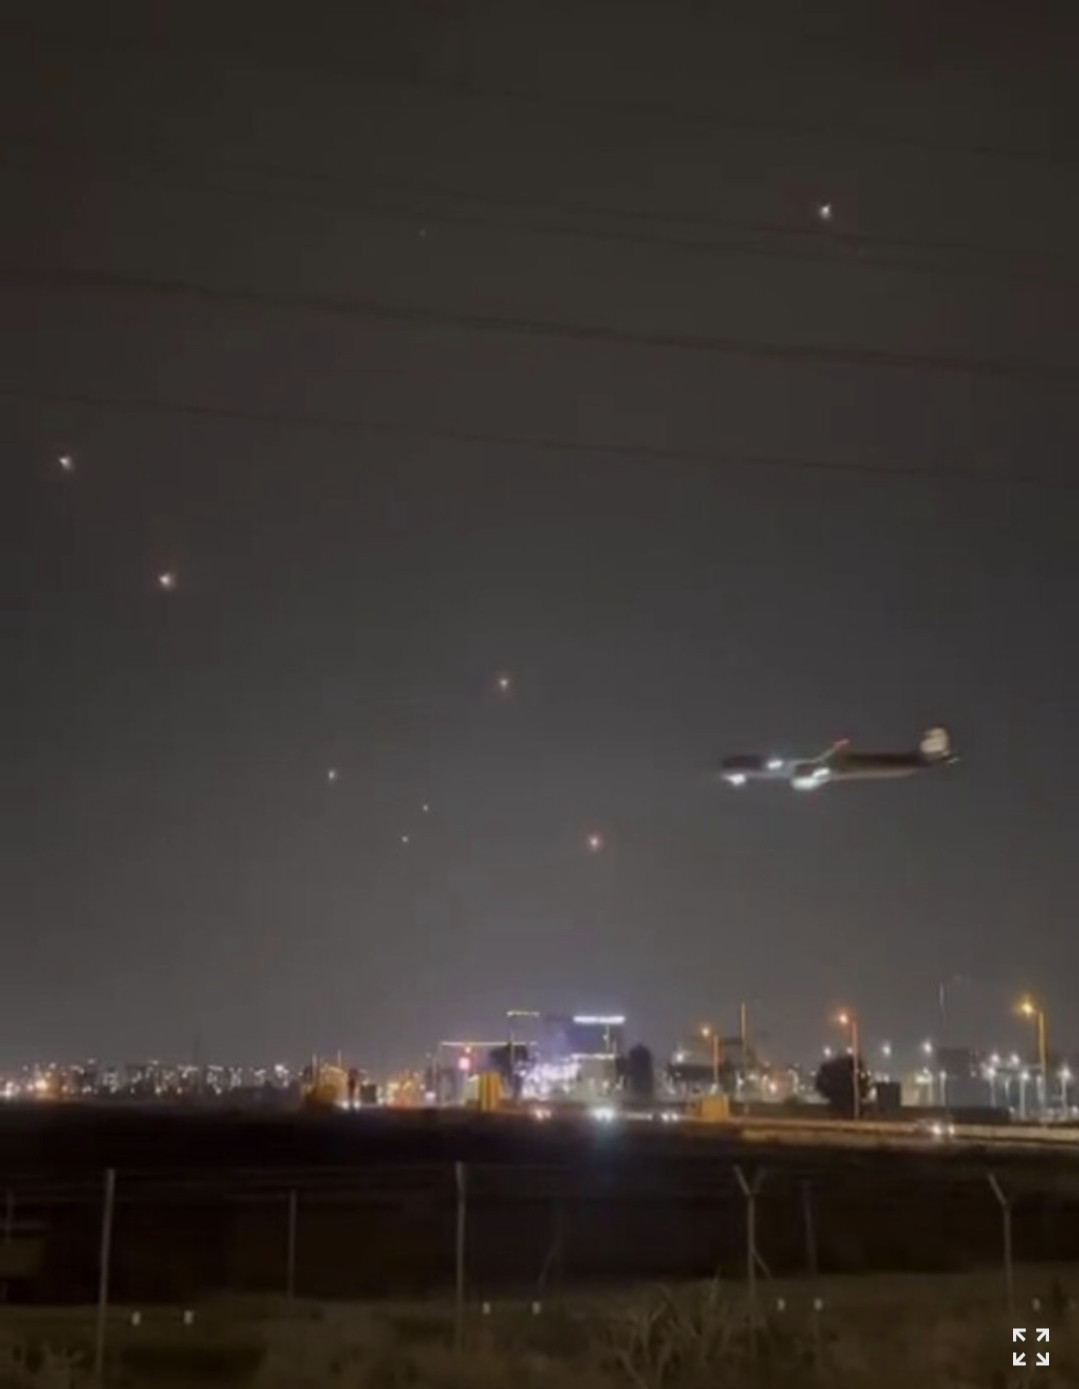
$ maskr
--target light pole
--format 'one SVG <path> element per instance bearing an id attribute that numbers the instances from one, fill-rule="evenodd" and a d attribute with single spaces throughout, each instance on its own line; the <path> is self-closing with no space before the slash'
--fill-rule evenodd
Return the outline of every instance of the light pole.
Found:
<path id="1" fill-rule="evenodd" d="M 1029 998 L 1025 998 L 1017 1005 L 1020 1014 L 1034 1021 L 1037 1029 L 1038 1063 L 1041 1081 L 1041 1111 L 1043 1120 L 1045 1119 L 1048 1093 L 1047 1086 L 1047 1028 L 1045 1012 Z"/>
<path id="2" fill-rule="evenodd" d="M 974 982 L 969 977 L 961 974 L 952 974 L 939 981 L 937 993 L 938 1012 L 941 1042 L 946 1045 L 950 1035 L 948 1012 L 949 996 L 954 985 Z"/>
<path id="3" fill-rule="evenodd" d="M 946 1096 L 947 1074 L 940 1062 L 940 1047 L 930 1039 L 926 1039 L 921 1045 L 921 1050 L 926 1059 L 926 1070 L 929 1077 L 929 1097 L 930 1103 L 934 1102 L 934 1090 L 936 1094 L 936 1103 L 942 1108 L 946 1108 Z"/>
<path id="4" fill-rule="evenodd" d="M 719 1032 L 718 1027 L 705 1025 L 701 1029 L 701 1036 L 705 1039 L 711 1039 L 712 1055 L 713 1083 L 713 1091 L 718 1095 L 720 1088 L 720 1063 L 721 1057 Z"/>
<path id="5" fill-rule="evenodd" d="M 860 1119 L 861 1102 L 860 1104 L 859 1028 L 857 1015 L 851 1010 L 844 1010 L 837 1015 L 836 1020 L 839 1025 L 849 1029 L 852 1058 L 852 1111 L 855 1122 Z"/>

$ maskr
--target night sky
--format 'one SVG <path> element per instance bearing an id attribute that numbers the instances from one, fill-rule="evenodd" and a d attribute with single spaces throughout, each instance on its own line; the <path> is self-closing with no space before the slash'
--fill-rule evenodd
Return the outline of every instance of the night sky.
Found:
<path id="1" fill-rule="evenodd" d="M 742 998 L 776 1054 L 819 1051 L 836 1004 L 857 1006 L 866 1036 L 911 1045 L 938 1032 L 937 985 L 952 976 L 952 1039 L 1012 1047 L 1028 1034 L 1007 1012 L 1020 988 L 1036 990 L 1057 1043 L 1079 1042 L 1076 931 L 1076 356 L 1079 208 L 1069 43 L 1039 14 L 999 7 L 753 5 L 734 18 L 705 3 L 445 3 L 391 5 L 396 19 L 374 24 L 365 5 L 258 11 L 242 23 L 187 5 L 166 23 L 133 4 L 5 13 L 0 35 L 0 570 L 3 586 L 0 1060 L 193 1054 L 251 1062 L 339 1049 L 369 1067 L 408 1059 L 447 1035 L 490 1034 L 506 1008 L 627 1011 L 631 1034 L 665 1050 L 694 1022 L 735 1018 Z M 948 724 L 965 761 L 940 775 L 798 796 L 777 787 L 730 791 L 709 774 L 726 752 L 816 753 L 841 734 L 870 749 L 907 748 L 930 722 Z"/>

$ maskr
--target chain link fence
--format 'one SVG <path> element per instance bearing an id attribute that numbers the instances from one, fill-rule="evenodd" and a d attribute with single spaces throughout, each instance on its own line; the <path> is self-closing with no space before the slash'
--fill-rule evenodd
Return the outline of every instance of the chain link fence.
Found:
<path id="1" fill-rule="evenodd" d="M 187 1171 L 115 1169 L 77 1180 L 34 1175 L 0 1177 L 0 1291 L 9 1303 L 96 1305 L 95 1360 L 102 1364 L 110 1327 L 124 1308 L 194 1307 L 217 1295 L 272 1297 L 282 1302 L 439 1298 L 452 1307 L 458 1335 L 476 1309 L 512 1299 L 523 1306 L 651 1281 L 721 1278 L 737 1282 L 753 1312 L 772 1304 L 784 1279 L 811 1283 L 831 1274 L 994 1270 L 1001 1313 L 1016 1311 L 1016 1265 L 1070 1259 L 1079 1245 L 1079 1174 L 954 1162 L 936 1166 L 932 1175 L 904 1162 L 845 1161 L 835 1153 L 815 1164 L 698 1160 L 672 1164 L 616 1163 L 610 1153 L 596 1152 L 574 1166 L 466 1163 L 383 1167 Z"/>

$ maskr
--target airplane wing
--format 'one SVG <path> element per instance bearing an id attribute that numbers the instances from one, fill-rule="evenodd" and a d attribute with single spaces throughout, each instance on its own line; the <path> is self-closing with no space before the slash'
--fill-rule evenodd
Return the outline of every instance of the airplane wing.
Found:
<path id="1" fill-rule="evenodd" d="M 789 765 L 781 758 L 763 756 L 755 754 L 740 754 L 725 758 L 721 765 L 720 774 L 727 783 L 734 786 L 742 786 L 751 781 L 779 781 L 784 780 L 789 771 Z"/>

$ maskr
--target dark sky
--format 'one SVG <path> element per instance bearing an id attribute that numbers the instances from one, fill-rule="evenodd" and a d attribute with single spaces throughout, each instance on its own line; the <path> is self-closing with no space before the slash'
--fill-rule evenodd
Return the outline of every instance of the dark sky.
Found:
<path id="1" fill-rule="evenodd" d="M 189 6 L 166 22 L 131 4 L 5 15 L 0 44 L 0 518 L 4 605 L 1 1057 L 187 1055 L 272 1059 L 338 1047 L 375 1067 L 460 1032 L 490 1032 L 505 1007 L 626 1009 L 633 1033 L 665 1049 L 690 1022 L 734 1013 L 744 997 L 780 1052 L 818 1049 L 836 1003 L 856 1004 L 867 1036 L 912 1044 L 934 1029 L 938 981 L 957 973 L 953 1026 L 973 1041 L 1010 1046 L 1023 1036 L 1006 1003 L 1024 985 L 1039 991 L 1058 1041 L 1076 1039 L 1076 553 L 1075 400 L 1079 216 L 1068 34 L 1011 7 L 753 5 L 735 18 L 708 4 L 430 2 L 375 25 L 363 6 L 248 11 L 248 24 Z M 870 747 L 906 747 L 930 721 L 948 722 L 966 758 L 955 772 L 895 785 L 736 795 L 708 778 L 726 751 L 815 752 L 842 733 Z"/>

